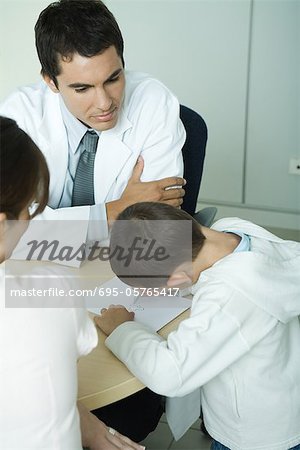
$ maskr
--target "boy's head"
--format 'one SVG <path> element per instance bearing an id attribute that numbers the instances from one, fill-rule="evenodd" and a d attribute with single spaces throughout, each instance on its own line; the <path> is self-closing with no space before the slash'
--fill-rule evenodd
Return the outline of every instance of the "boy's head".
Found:
<path id="1" fill-rule="evenodd" d="M 201 226 L 186 212 L 163 203 L 143 202 L 132 205 L 125 209 L 118 217 L 112 227 L 110 241 L 110 263 L 115 274 L 127 284 L 139 287 L 147 287 L 176 286 L 181 284 L 185 281 L 177 274 L 186 273 L 191 279 L 192 263 L 198 255 L 203 245 L 205 238 L 201 230 Z"/>

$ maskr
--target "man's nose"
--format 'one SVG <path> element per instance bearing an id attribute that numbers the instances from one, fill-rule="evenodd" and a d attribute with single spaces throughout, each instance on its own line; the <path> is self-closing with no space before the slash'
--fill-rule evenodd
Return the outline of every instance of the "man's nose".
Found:
<path id="1" fill-rule="evenodd" d="M 105 112 L 109 111 L 112 105 L 112 100 L 108 93 L 107 93 L 105 89 L 98 89 L 96 92 L 95 104 L 96 108 L 97 108 L 102 111 Z"/>

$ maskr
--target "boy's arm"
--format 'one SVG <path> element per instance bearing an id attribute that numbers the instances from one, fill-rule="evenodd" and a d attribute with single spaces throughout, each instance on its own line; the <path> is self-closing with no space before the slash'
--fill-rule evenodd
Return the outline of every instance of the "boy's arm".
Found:
<path id="1" fill-rule="evenodd" d="M 170 333 L 167 340 L 163 340 L 159 335 L 154 333 L 144 325 L 131 321 L 127 321 L 116 327 L 106 340 L 106 345 L 117 357 L 123 361 L 132 373 L 154 392 L 171 397 L 176 396 L 182 396 L 205 384 L 244 355 L 276 325 L 277 321 L 272 317 L 238 294 L 235 300 L 239 305 L 239 311 L 232 314 L 233 303 L 229 301 L 227 307 L 221 309 L 214 303 L 200 301 L 193 307 L 191 317 L 181 323 L 176 331 Z M 99 327 L 98 318 L 96 322 Z"/>

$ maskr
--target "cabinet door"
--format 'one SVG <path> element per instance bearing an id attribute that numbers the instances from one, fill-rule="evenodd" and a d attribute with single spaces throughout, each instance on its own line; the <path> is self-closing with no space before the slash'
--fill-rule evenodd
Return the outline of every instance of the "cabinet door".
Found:
<path id="1" fill-rule="evenodd" d="M 247 142 L 246 188 L 246 204 L 277 209 L 285 209 L 295 211 L 300 211 L 300 176 L 288 174 L 290 158 L 300 158 L 299 121 L 300 91 L 300 74 L 299 70 L 300 54 L 300 2 L 296 0 L 286 0 L 266 1 L 256 0 L 253 6 L 253 21 L 249 91 L 249 108 Z"/>
<path id="2" fill-rule="evenodd" d="M 247 82 L 250 10 L 250 0 L 145 0 L 141 1 L 123 0 L 111 0 L 106 2 L 116 17 L 124 35 L 126 68 L 148 72 L 163 81 L 178 97 L 181 103 L 199 112 L 204 118 L 208 126 L 209 136 L 206 161 L 200 194 L 200 198 L 215 201 L 225 201 L 238 203 L 242 201 L 245 131 L 245 109 Z"/>

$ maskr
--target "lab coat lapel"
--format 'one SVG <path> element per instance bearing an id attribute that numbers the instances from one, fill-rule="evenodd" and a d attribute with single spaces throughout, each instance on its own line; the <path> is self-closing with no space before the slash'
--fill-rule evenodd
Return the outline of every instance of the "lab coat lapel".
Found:
<path id="1" fill-rule="evenodd" d="M 45 101 L 44 114 L 40 126 L 40 134 L 42 141 L 40 144 L 44 151 L 43 152 L 46 158 L 50 173 L 50 187 L 49 206 L 53 208 L 57 208 L 59 204 L 63 190 L 66 175 L 68 168 L 68 146 L 67 135 L 63 121 L 59 104 L 59 99 L 58 95 L 49 90 L 46 95 Z"/>
<path id="2" fill-rule="evenodd" d="M 125 131 L 132 127 L 131 123 L 127 118 L 122 108 L 117 125 L 113 129 L 102 132 L 99 140 L 97 154 L 96 154 L 94 175 L 95 197 L 95 202 L 100 203 L 105 202 L 108 194 L 113 184 L 122 170 L 126 162 L 132 153 L 132 150 L 123 143 L 122 139 Z"/>

